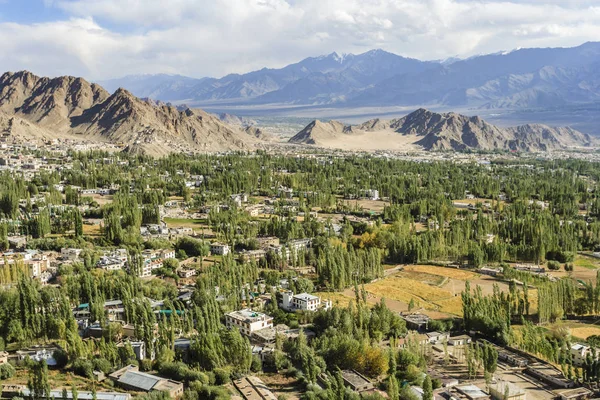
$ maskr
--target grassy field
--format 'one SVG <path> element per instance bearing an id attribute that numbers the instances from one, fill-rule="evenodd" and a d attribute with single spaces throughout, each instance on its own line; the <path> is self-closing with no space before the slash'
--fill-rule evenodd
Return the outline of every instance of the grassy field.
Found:
<path id="1" fill-rule="evenodd" d="M 198 219 L 173 218 L 164 218 L 165 222 L 169 228 L 190 228 L 195 229 L 199 228 L 206 227 L 204 220 Z"/>
<path id="2" fill-rule="evenodd" d="M 394 312 L 406 311 L 409 303 L 413 300 L 416 306 L 422 309 L 434 318 L 447 318 L 453 316 L 462 316 L 462 304 L 460 292 L 464 287 L 465 280 L 479 278 L 479 275 L 468 271 L 442 267 L 424 265 L 404 266 L 404 270 L 372 283 L 366 284 L 365 289 L 368 295 L 367 303 L 371 306 L 377 303 L 382 299 L 386 299 L 386 303 Z M 341 306 L 347 306 L 350 302 L 354 302 L 354 295 L 353 290 L 349 289 L 343 292 L 322 292 L 316 294 L 324 299 L 328 299 Z M 494 281 L 489 281 L 489 287 L 493 285 Z"/>
<path id="3" fill-rule="evenodd" d="M 412 265 L 404 268 L 405 271 L 413 271 L 423 273 L 436 275 L 453 279 L 462 280 L 472 280 L 480 276 L 475 273 L 468 271 L 452 268 L 441 267 L 428 265 Z"/>
<path id="4" fill-rule="evenodd" d="M 82 197 L 90 197 L 95 201 L 101 206 L 108 204 L 113 202 L 113 195 L 106 195 L 95 194 L 91 195 L 87 195 Z"/>
<path id="5" fill-rule="evenodd" d="M 507 284 L 490 277 L 469 271 L 459 269 L 427 265 L 411 265 L 405 267 L 400 271 L 377 281 L 364 285 L 368 295 L 368 303 L 371 307 L 383 298 L 388 306 L 395 312 L 406 311 L 412 299 L 415 305 L 433 318 L 446 318 L 454 316 L 462 316 L 462 306 L 461 293 L 464 289 L 467 281 L 471 282 L 472 290 L 477 286 L 481 286 L 483 293 L 487 295 L 492 293 L 496 285 L 502 290 L 508 290 Z M 341 306 L 346 306 L 355 300 L 353 290 L 349 289 L 341 293 L 322 292 L 317 294 L 324 299 L 329 299 Z M 529 288 L 530 311 L 535 314 L 538 305 L 537 290 Z M 585 328 L 591 328 L 590 332 L 595 332 L 595 327 L 581 326 L 575 331 L 577 335 L 586 337 L 592 334 L 581 329 Z M 597 331 L 600 335 L 600 325 Z M 390 266 L 386 269 L 395 268 Z"/>
<path id="6" fill-rule="evenodd" d="M 436 301 L 436 305 L 440 306 L 439 311 L 445 313 L 460 316 L 462 316 L 463 311 L 462 306 L 462 298 L 458 295 L 448 299 Z"/>
<path id="7" fill-rule="evenodd" d="M 101 229 L 100 225 L 91 225 L 83 224 L 83 233 L 84 235 L 93 236 L 97 236 L 101 235 Z"/>
<path id="8" fill-rule="evenodd" d="M 587 325 L 583 326 L 580 326 L 571 328 L 571 332 L 572 336 L 583 339 L 587 339 L 590 336 L 596 335 L 600 335 L 600 326 L 592 326 Z"/>
<path id="9" fill-rule="evenodd" d="M 415 271 L 411 270 L 404 270 L 394 275 L 395 277 L 417 281 L 430 285 L 435 286 L 440 286 L 447 279 L 443 276 L 437 275 L 424 272 Z"/>
<path id="10" fill-rule="evenodd" d="M 355 303 L 354 298 L 347 295 L 341 292 L 317 292 L 313 294 L 320 297 L 323 300 L 331 300 L 333 304 L 342 307 L 347 307 L 350 302 Z"/>
<path id="11" fill-rule="evenodd" d="M 376 297 L 394 300 L 407 304 L 413 300 L 417 306 L 429 310 L 433 310 L 455 315 L 461 315 L 462 309 L 459 297 L 446 290 L 417 280 L 405 278 L 401 276 L 396 275 L 365 285 L 365 289 Z"/>
<path id="12" fill-rule="evenodd" d="M 577 255 L 574 261 L 574 266 L 576 267 L 580 267 L 588 269 L 596 269 L 600 268 L 600 259 L 598 259 L 591 257 L 581 255 Z"/>
<path id="13" fill-rule="evenodd" d="M 559 321 L 552 324 L 544 325 L 544 329 L 548 330 L 549 332 L 554 331 L 567 330 L 574 339 L 585 340 L 589 337 L 593 335 L 600 335 L 600 320 L 596 324 L 590 323 L 586 323 L 574 321 Z M 520 326 L 515 326 L 512 328 L 519 332 L 522 330 Z"/>
<path id="14" fill-rule="evenodd" d="M 411 299 L 427 301 L 431 301 L 443 299 L 452 296 L 449 292 L 443 290 L 412 279 L 406 279 L 396 276 L 392 276 L 385 279 L 380 280 L 376 282 L 365 285 L 365 289 L 369 292 L 381 297 L 390 298 L 408 303 Z"/>
<path id="15" fill-rule="evenodd" d="M 379 213 L 383 212 L 385 206 L 389 206 L 389 203 L 384 201 L 378 200 L 359 199 L 361 200 L 344 200 L 344 204 L 350 207 L 353 207 L 357 205 L 364 210 Z"/>

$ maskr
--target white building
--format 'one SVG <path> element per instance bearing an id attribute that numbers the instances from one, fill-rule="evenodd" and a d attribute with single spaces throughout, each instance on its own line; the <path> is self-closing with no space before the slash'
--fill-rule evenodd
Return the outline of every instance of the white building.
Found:
<path id="1" fill-rule="evenodd" d="M 82 249 L 74 248 L 62 248 L 61 251 L 61 258 L 65 260 L 67 260 L 76 261 L 79 257 L 82 251 Z"/>
<path id="2" fill-rule="evenodd" d="M 443 343 L 443 342 L 448 340 L 450 336 L 449 335 L 448 333 L 434 332 L 427 332 L 425 335 L 427 336 L 429 343 L 435 344 L 439 343 Z"/>
<path id="3" fill-rule="evenodd" d="M 331 301 L 327 300 L 326 299 L 323 303 L 320 297 L 305 293 L 294 295 L 292 291 L 287 290 L 282 293 L 282 308 L 289 311 L 299 310 L 310 311 L 316 311 L 321 308 L 327 309 L 331 308 Z"/>
<path id="4" fill-rule="evenodd" d="M 230 253 L 230 249 L 228 245 L 216 242 L 215 243 L 211 243 L 210 248 L 211 253 L 214 255 L 226 255 Z"/>
<path id="5" fill-rule="evenodd" d="M 178 276 L 182 278 L 192 278 L 190 277 L 196 276 L 197 272 L 195 269 L 187 268 L 180 268 L 177 272 Z"/>
<path id="6" fill-rule="evenodd" d="M 588 354 L 594 359 L 594 353 L 591 347 L 587 345 L 578 343 L 572 345 L 570 351 L 572 358 L 573 364 L 576 366 L 582 366 L 585 362 L 587 358 Z M 598 359 L 600 356 L 600 351 L 596 348 L 596 354 L 595 359 Z"/>
<path id="7" fill-rule="evenodd" d="M 254 332 L 266 328 L 273 328 L 273 318 L 265 314 L 248 309 L 244 309 L 242 310 L 233 312 L 226 314 L 225 318 L 226 326 L 229 328 L 238 328 L 240 332 L 248 336 L 249 336 Z"/>
<path id="8" fill-rule="evenodd" d="M 380 199 L 379 192 L 378 190 L 374 189 L 370 189 L 365 192 L 367 198 L 368 198 L 375 201 Z"/>
<path id="9" fill-rule="evenodd" d="M 160 252 L 160 258 L 162 258 L 164 260 L 168 259 L 172 259 L 176 258 L 176 253 L 174 249 L 165 249 Z"/>
<path id="10" fill-rule="evenodd" d="M 300 239 L 290 240 L 287 244 L 287 245 L 289 249 L 297 252 L 306 249 L 311 246 L 312 242 L 312 239 L 308 238 L 304 238 L 306 239 Z"/>
<path id="11" fill-rule="evenodd" d="M 102 256 L 97 263 L 95 267 L 110 271 L 120 270 L 127 267 L 128 263 L 128 253 L 126 249 L 116 249 L 114 250 L 105 251 Z"/>

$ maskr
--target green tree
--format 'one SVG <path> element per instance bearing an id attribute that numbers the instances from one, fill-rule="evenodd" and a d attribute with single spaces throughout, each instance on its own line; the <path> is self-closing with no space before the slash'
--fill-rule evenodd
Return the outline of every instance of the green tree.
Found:
<path id="1" fill-rule="evenodd" d="M 428 374 L 424 379 L 423 386 L 423 400 L 432 400 L 433 398 L 433 391 L 431 378 Z"/>
<path id="2" fill-rule="evenodd" d="M 50 393 L 50 387 L 48 379 L 48 370 L 47 365 L 45 360 L 42 360 L 38 362 L 33 362 L 30 368 L 29 374 L 28 385 L 27 385 L 33 400 L 49 399 Z"/>

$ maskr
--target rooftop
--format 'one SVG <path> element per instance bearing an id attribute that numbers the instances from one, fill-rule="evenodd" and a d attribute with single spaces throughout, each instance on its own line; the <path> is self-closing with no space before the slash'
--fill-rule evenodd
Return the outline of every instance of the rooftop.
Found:
<path id="1" fill-rule="evenodd" d="M 315 300 L 319 300 L 319 297 L 306 293 L 302 293 L 294 296 L 294 298 L 297 298 L 306 301 Z"/>
<path id="2" fill-rule="evenodd" d="M 119 383 L 145 391 L 151 391 L 161 380 L 161 378 L 155 376 L 140 372 L 136 371 L 127 371 L 120 377 L 118 381 Z"/>
<path id="3" fill-rule="evenodd" d="M 415 323 L 425 323 L 429 321 L 430 317 L 424 314 L 409 314 L 407 315 L 401 315 L 402 318 L 408 321 Z"/>
<path id="4" fill-rule="evenodd" d="M 366 378 L 357 372 L 352 370 L 344 370 L 341 372 L 344 380 L 354 387 L 359 387 L 364 385 L 371 384 L 371 382 Z"/>
<path id="5" fill-rule="evenodd" d="M 242 310 L 236 311 L 226 314 L 231 318 L 242 321 L 250 323 L 260 321 L 271 317 L 267 315 L 259 312 L 256 312 L 250 309 L 244 309 Z"/>
<path id="6" fill-rule="evenodd" d="M 461 386 L 457 386 L 456 389 L 460 392 L 462 393 L 470 399 L 487 398 L 490 396 L 482 390 L 482 389 L 477 386 L 473 385 L 463 385 Z"/>

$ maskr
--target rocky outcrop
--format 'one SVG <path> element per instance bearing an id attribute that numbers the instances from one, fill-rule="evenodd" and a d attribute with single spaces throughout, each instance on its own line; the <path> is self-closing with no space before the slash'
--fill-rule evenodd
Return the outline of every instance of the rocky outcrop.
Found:
<path id="1" fill-rule="evenodd" d="M 48 135 L 80 137 L 122 145 L 126 149 L 135 149 L 135 152 L 160 155 L 175 151 L 189 151 L 210 152 L 244 150 L 250 150 L 257 142 L 256 138 L 245 134 L 235 127 L 231 127 L 221 121 L 216 117 L 201 110 L 181 109 L 163 103 L 140 99 L 123 89 L 118 89 L 111 95 L 99 86 L 76 77 L 40 78 L 26 71 L 14 73 L 5 73 L 0 78 L 0 110 L 7 118 L 16 117 L 34 125 Z M 36 129 L 29 129 L 34 135 Z"/>

